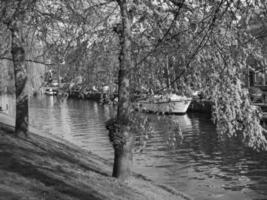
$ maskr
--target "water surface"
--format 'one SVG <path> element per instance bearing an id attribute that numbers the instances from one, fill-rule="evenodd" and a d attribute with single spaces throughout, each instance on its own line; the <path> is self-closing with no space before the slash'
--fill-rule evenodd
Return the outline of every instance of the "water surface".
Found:
<path id="1" fill-rule="evenodd" d="M 148 115 L 152 119 L 155 132 L 150 138 L 145 149 L 140 153 L 136 153 L 134 159 L 134 168 L 136 172 L 140 172 L 156 182 L 168 184 L 190 195 L 196 199 L 243 200 L 260 200 L 267 199 L 267 153 L 257 153 L 243 147 L 240 143 L 231 141 L 222 141 L 218 139 L 216 129 L 210 121 L 208 116 L 198 114 L 189 114 L 181 116 L 169 116 L 163 120 L 154 115 Z M 108 134 L 104 127 L 105 122 L 113 113 L 113 108 L 109 106 L 103 106 L 94 102 L 79 100 L 68 100 L 60 104 L 55 97 L 45 97 L 32 98 L 30 102 L 30 119 L 32 126 L 46 131 L 68 140 L 105 158 L 113 162 L 113 150 L 108 138 Z M 179 135 L 179 131 L 173 131 L 168 124 L 168 119 L 179 123 L 183 136 Z"/>

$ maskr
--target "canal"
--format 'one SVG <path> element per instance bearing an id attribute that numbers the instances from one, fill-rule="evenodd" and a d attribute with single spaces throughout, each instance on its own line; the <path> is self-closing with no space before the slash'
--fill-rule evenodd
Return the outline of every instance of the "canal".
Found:
<path id="1" fill-rule="evenodd" d="M 260 200 L 267 199 L 267 153 L 258 153 L 244 147 L 237 141 L 229 141 L 223 140 L 218 137 L 216 128 L 210 121 L 208 116 L 201 114 L 189 114 L 181 116 L 167 116 L 167 119 L 163 120 L 151 114 L 148 116 L 152 118 L 155 131 L 148 141 L 145 149 L 140 153 L 134 154 L 134 171 L 141 173 L 156 182 L 170 185 L 179 190 L 188 194 L 198 200 L 209 200 L 213 199 L 224 200 Z M 114 115 L 113 107 L 100 105 L 95 102 L 80 100 L 68 100 L 60 104 L 55 97 L 50 97 L 44 96 L 42 97 L 32 98 L 30 102 L 30 122 L 32 126 L 68 140 L 105 158 L 113 163 L 113 150 L 108 138 L 108 134 L 105 128 L 105 121 Z M 179 123 L 182 132 L 182 136 L 175 132 L 171 131 L 165 120 L 171 120 Z"/>

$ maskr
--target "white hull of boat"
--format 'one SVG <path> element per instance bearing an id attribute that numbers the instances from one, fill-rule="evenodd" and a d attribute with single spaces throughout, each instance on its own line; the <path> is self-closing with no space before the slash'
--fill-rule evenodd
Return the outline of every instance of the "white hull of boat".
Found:
<path id="1" fill-rule="evenodd" d="M 44 93 L 47 95 L 52 96 L 57 95 L 57 90 L 56 90 L 52 88 L 47 88 Z"/>
<path id="2" fill-rule="evenodd" d="M 53 96 L 58 94 L 55 92 L 49 92 L 45 91 L 45 94 L 49 96 Z"/>
<path id="3" fill-rule="evenodd" d="M 137 104 L 137 109 L 142 111 L 151 112 L 161 113 L 180 114 L 184 114 L 186 113 L 191 102 L 191 99 L 187 98 L 189 99 L 183 100 L 172 101 L 160 102 L 140 101 Z"/>

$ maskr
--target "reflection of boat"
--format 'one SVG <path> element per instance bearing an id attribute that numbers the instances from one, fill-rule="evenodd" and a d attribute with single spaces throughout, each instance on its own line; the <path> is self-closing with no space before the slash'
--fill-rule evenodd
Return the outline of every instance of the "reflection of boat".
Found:
<path id="1" fill-rule="evenodd" d="M 45 89 L 45 94 L 47 95 L 54 96 L 52 95 L 57 95 L 58 91 L 58 89 L 57 88 L 49 87 Z"/>
<path id="2" fill-rule="evenodd" d="M 169 118 L 171 119 L 173 123 L 178 124 L 179 124 L 180 127 L 182 131 L 189 128 L 192 128 L 192 122 L 190 117 L 186 114 L 184 115 L 173 115 Z"/>
<path id="3" fill-rule="evenodd" d="M 180 96 L 173 94 L 170 94 L 166 95 L 156 95 L 149 99 L 138 101 L 136 105 L 138 110 L 145 111 L 163 113 L 169 113 L 178 114 L 182 114 L 186 113 L 188 108 L 190 104 L 192 99 L 184 96 Z"/>

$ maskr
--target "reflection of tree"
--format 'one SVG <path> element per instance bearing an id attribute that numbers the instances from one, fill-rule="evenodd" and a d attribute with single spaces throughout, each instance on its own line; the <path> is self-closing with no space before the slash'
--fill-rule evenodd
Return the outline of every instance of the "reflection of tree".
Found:
<path id="1" fill-rule="evenodd" d="M 105 128 L 105 121 L 108 119 L 106 115 L 110 112 L 108 107 L 101 106 L 95 102 L 85 101 L 69 100 L 66 105 L 68 107 L 66 116 L 64 116 L 68 121 L 71 128 L 70 136 L 71 140 L 81 145 L 82 147 L 99 154 L 105 158 L 111 159 L 112 155 L 112 148 L 109 142 L 108 136 L 107 132 Z"/>
<path id="2" fill-rule="evenodd" d="M 160 114 L 159 116 L 155 115 L 148 115 L 148 117 L 151 122 L 153 129 L 152 134 L 149 135 L 149 137 L 153 138 L 153 135 L 154 131 L 158 132 L 162 135 L 161 136 L 166 144 L 166 148 L 173 150 L 180 148 L 181 145 L 184 145 L 184 136 L 185 138 L 184 131 L 185 131 L 191 128 L 192 124 L 191 123 L 191 119 L 186 115 L 178 116 L 180 115 L 161 116 Z"/>
<path id="3" fill-rule="evenodd" d="M 72 130 L 70 121 L 68 121 L 72 118 L 68 115 L 70 114 L 69 107 L 68 103 L 65 100 L 64 102 L 60 104 L 60 114 L 59 119 L 60 117 L 62 131 L 61 134 L 62 137 L 69 141 L 75 141 L 73 136 L 72 134 Z"/>
<path id="4" fill-rule="evenodd" d="M 58 112 L 58 111 L 55 105 L 56 101 L 55 97 L 49 96 L 39 96 L 35 97 L 30 98 L 30 125 L 38 129 L 42 129 L 42 130 L 47 132 L 50 133 L 55 130 L 54 129 L 54 124 L 59 118 L 59 116 L 55 113 Z"/>
<path id="5" fill-rule="evenodd" d="M 267 164 L 266 159 L 266 152 L 257 153 L 245 147 L 240 140 L 236 139 L 222 138 L 219 136 L 218 131 L 214 125 L 210 123 L 209 117 L 206 118 L 202 115 L 194 114 L 190 115 L 192 123 L 192 128 L 193 132 L 192 135 L 184 136 L 184 140 L 181 148 L 191 149 L 192 151 L 183 155 L 184 157 L 188 157 L 188 162 L 193 162 L 197 165 L 193 165 L 195 176 L 200 176 L 200 174 L 204 174 L 208 176 L 205 179 L 215 178 L 225 182 L 225 189 L 230 190 L 241 190 L 249 186 L 251 189 L 255 190 L 257 186 L 263 179 L 265 180 L 267 176 L 263 173 L 258 177 L 257 171 L 266 171 Z"/>
<path id="6" fill-rule="evenodd" d="M 188 146 L 197 153 L 203 154 L 201 153 L 203 153 L 209 156 L 212 156 L 218 149 L 219 140 L 218 139 L 218 135 L 216 130 L 216 126 L 212 124 L 210 119 L 210 115 L 201 114 L 201 115 L 197 114 L 193 114 L 191 115 L 192 119 L 192 122 L 193 132 L 190 138 L 190 141 L 187 142 Z M 196 159 L 198 159 L 197 156 Z"/>

